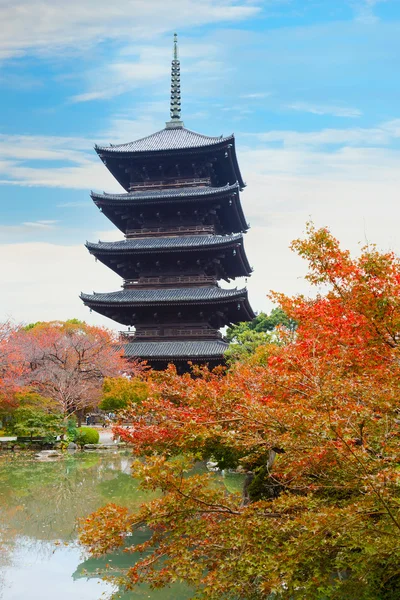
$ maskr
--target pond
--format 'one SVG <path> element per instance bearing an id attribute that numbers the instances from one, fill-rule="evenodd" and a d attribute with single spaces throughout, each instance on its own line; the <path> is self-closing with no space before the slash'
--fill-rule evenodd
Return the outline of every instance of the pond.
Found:
<path id="1" fill-rule="evenodd" d="M 167 589 L 154 591 L 144 585 L 133 592 L 123 593 L 101 579 L 98 572 L 110 568 L 115 572 L 133 561 L 136 555 L 116 553 L 100 559 L 86 558 L 77 542 L 77 520 L 110 501 L 132 509 L 153 496 L 138 489 L 138 484 L 130 475 L 130 454 L 112 453 L 78 453 L 66 456 L 54 462 L 41 462 L 28 455 L 9 455 L 0 457 L 0 600 L 11 600 L 98 600 L 109 597 L 117 591 L 116 597 L 125 600 L 145 599 L 158 600 L 185 600 L 194 594 L 182 584 Z M 143 541 L 148 533 L 139 532 L 137 542 Z"/>

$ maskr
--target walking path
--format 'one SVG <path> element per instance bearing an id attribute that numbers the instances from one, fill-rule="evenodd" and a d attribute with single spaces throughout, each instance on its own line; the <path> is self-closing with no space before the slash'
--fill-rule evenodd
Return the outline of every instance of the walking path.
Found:
<path id="1" fill-rule="evenodd" d="M 101 444 L 112 444 L 113 442 L 113 433 L 111 428 L 107 428 L 103 429 L 104 428 L 99 428 L 98 430 L 100 435 L 99 442 Z"/>

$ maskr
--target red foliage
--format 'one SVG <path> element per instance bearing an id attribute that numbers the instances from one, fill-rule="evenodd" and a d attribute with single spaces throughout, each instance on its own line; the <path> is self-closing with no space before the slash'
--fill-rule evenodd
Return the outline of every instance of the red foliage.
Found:
<path id="1" fill-rule="evenodd" d="M 18 328 L 10 321 L 0 323 L 0 411 L 8 411 L 16 406 L 15 394 L 19 389 L 19 379 L 22 372 L 21 357 L 17 347 L 13 343 L 13 337 Z"/>
<path id="2" fill-rule="evenodd" d="M 30 389 L 53 399 L 58 405 L 61 411 L 67 414 L 81 411 L 87 407 L 96 406 L 101 398 L 104 377 L 115 377 L 123 373 L 137 373 L 141 367 L 135 362 L 128 363 L 123 357 L 118 341 L 113 333 L 103 328 L 95 327 L 79 322 L 56 322 L 39 323 L 30 328 L 21 328 L 12 335 L 12 345 L 20 360 L 20 373 L 19 382 Z"/>
<path id="3" fill-rule="evenodd" d="M 133 568 L 135 579 L 162 585 L 180 578 L 200 587 L 205 598 L 264 598 L 276 592 L 280 598 L 314 598 L 363 599 L 396 597 L 389 590 L 400 590 L 398 574 L 400 521 L 399 495 L 400 433 L 399 421 L 400 373 L 400 260 L 391 253 L 380 253 L 373 247 L 364 248 L 359 259 L 352 259 L 326 229 L 315 230 L 310 225 L 307 239 L 294 241 L 293 248 L 310 262 L 309 281 L 327 290 L 313 299 L 272 295 L 289 317 L 299 324 L 296 334 L 281 332 L 281 345 L 270 344 L 259 347 L 251 357 L 235 365 L 224 375 L 204 369 L 194 377 L 177 375 L 173 366 L 163 373 L 150 373 L 147 378 L 151 392 L 147 400 L 132 407 L 125 417 L 131 421 L 131 428 L 116 431 L 133 446 L 135 455 L 148 455 L 148 463 L 135 465 L 145 488 L 160 488 L 164 495 L 132 519 L 147 523 L 156 530 L 152 542 L 154 565 L 161 551 L 166 558 L 161 575 L 148 557 Z M 177 456 L 206 457 L 212 455 L 219 460 L 235 462 L 254 478 L 242 499 L 217 492 L 206 477 L 184 475 L 190 464 L 182 466 Z"/>

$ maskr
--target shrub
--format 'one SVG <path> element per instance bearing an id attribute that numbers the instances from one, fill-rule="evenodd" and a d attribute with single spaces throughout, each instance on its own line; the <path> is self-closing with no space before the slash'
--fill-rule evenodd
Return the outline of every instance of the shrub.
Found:
<path id="1" fill-rule="evenodd" d="M 82 446 L 88 444 L 97 444 L 99 441 L 99 433 L 96 429 L 88 427 L 81 427 L 76 430 L 76 436 L 75 440 L 78 445 Z"/>
<path id="2" fill-rule="evenodd" d="M 62 413 L 51 414 L 34 407 L 24 407 L 22 406 L 14 411 L 12 420 L 7 425 L 7 430 L 11 433 L 19 437 L 42 438 L 49 442 L 54 441 L 57 436 L 65 433 L 65 423 Z"/>
<path id="3" fill-rule="evenodd" d="M 77 433 L 77 425 L 76 418 L 73 416 L 69 418 L 67 422 L 66 439 L 69 442 L 74 442 L 76 441 Z"/>

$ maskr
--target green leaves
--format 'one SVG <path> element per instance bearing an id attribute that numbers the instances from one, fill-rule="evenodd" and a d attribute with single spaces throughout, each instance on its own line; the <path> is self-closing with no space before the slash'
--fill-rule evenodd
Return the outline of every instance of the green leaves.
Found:
<path id="1" fill-rule="evenodd" d="M 20 407 L 14 411 L 12 421 L 10 425 L 10 431 L 20 437 L 30 437 L 34 438 L 38 437 L 50 439 L 48 441 L 53 441 L 57 435 L 60 435 L 65 432 L 66 426 L 63 417 L 60 413 L 49 413 L 42 410 L 30 407 Z"/>

